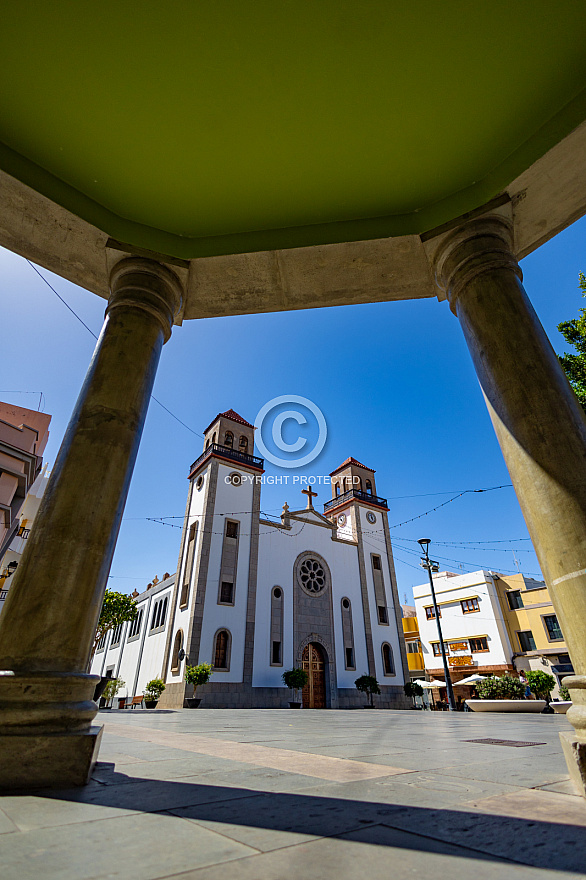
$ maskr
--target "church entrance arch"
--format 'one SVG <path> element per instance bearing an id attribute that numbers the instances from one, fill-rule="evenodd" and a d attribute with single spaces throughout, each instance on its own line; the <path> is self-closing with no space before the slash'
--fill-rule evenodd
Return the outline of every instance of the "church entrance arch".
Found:
<path id="1" fill-rule="evenodd" d="M 302 692 L 302 708 L 307 709 L 326 709 L 326 660 L 323 647 L 313 641 L 305 646 L 302 656 L 302 667 L 309 675 L 308 681 Z"/>

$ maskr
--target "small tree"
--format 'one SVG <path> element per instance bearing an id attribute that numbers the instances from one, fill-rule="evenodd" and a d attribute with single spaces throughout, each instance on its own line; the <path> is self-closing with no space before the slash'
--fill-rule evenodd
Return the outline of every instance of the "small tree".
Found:
<path id="1" fill-rule="evenodd" d="M 137 606 L 135 600 L 129 595 L 113 591 L 107 589 L 105 593 L 91 653 L 90 662 L 94 655 L 100 641 L 108 632 L 124 622 L 134 620 L 137 615 Z"/>
<path id="2" fill-rule="evenodd" d="M 206 684 L 210 679 L 213 673 L 211 664 L 207 663 L 202 663 L 197 666 L 191 666 L 187 665 L 185 671 L 185 679 L 186 683 L 193 685 L 193 690 L 194 696 L 198 686 Z"/>
<path id="3" fill-rule="evenodd" d="M 403 687 L 405 695 L 413 699 L 413 703 L 415 706 L 415 698 L 418 696 L 423 696 L 423 688 L 420 684 L 410 681 L 405 683 Z"/>
<path id="4" fill-rule="evenodd" d="M 545 699 L 548 706 L 550 701 L 550 694 L 556 683 L 554 676 L 541 670 L 531 670 L 526 672 L 527 681 L 532 692 L 539 699 Z"/>
<path id="5" fill-rule="evenodd" d="M 146 701 L 155 702 L 160 698 L 160 694 L 167 688 L 162 679 L 153 679 L 147 683 L 146 687 L 143 693 Z"/>
<path id="6" fill-rule="evenodd" d="M 102 698 L 107 702 L 114 699 L 114 698 L 120 690 L 121 688 L 125 686 L 125 682 L 120 678 L 114 678 L 109 680 L 104 689 L 102 694 Z"/>
<path id="7" fill-rule="evenodd" d="M 377 679 L 374 676 L 364 675 L 355 680 L 355 686 L 359 691 L 369 695 L 370 708 L 374 708 L 373 695 L 381 693 Z"/>
<path id="8" fill-rule="evenodd" d="M 294 701 L 299 703 L 299 697 L 298 692 L 306 686 L 309 678 L 307 671 L 301 668 L 293 668 L 282 673 L 282 679 L 285 685 L 293 691 Z"/>

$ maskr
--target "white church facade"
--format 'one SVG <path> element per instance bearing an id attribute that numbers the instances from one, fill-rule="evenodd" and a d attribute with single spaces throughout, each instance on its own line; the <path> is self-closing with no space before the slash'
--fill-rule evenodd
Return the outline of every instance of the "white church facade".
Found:
<path id="1" fill-rule="evenodd" d="M 205 431 L 205 450 L 190 468 L 187 502 L 177 571 L 137 596 L 138 618 L 110 633 L 99 647 L 92 663 L 92 672 L 123 678 L 127 700 L 141 693 L 149 680 L 158 676 L 167 683 L 158 708 L 180 708 L 192 693 L 184 681 L 185 666 L 208 662 L 214 667 L 211 682 L 196 691 L 204 707 L 286 708 L 292 696 L 281 680 L 284 671 L 298 665 L 309 670 L 309 682 L 303 693 L 303 708 L 348 708 L 364 706 L 365 699 L 353 683 L 362 674 L 375 675 L 382 691 L 376 702 L 380 708 L 407 708 L 402 683 L 409 681 L 385 499 L 376 496 L 375 472 L 351 458 L 331 473 L 332 498 L 319 513 L 313 506 L 314 491 L 307 485 L 302 495 L 306 506 L 291 510 L 286 502 L 280 519 L 270 520 L 261 515 L 260 499 L 264 461 L 254 455 L 254 427 L 232 410 L 219 414 Z"/>

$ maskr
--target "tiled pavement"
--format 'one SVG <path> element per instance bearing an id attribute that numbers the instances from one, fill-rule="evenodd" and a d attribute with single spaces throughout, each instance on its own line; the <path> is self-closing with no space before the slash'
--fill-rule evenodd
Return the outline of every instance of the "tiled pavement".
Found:
<path id="1" fill-rule="evenodd" d="M 177 878 L 181 880 L 286 880 L 297 877 L 325 880 L 431 877 L 454 880 L 550 880 L 586 876 L 586 802 L 570 788 L 557 733 L 570 727 L 565 717 L 388 711 L 200 710 L 101 712 L 97 720 L 106 724 L 99 764 L 90 785 L 80 790 L 0 795 L 0 875 L 3 880 L 85 880 L 91 878 Z M 481 737 L 541 743 L 520 748 L 467 742 Z"/>

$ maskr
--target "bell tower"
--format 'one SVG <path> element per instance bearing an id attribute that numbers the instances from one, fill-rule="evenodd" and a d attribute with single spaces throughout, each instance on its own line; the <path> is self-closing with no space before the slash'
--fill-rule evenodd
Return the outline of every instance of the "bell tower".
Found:
<path id="1" fill-rule="evenodd" d="M 237 687 L 252 681 L 252 647 L 254 640 L 254 616 L 250 613 L 255 601 L 260 507 L 260 477 L 263 473 L 263 459 L 254 456 L 254 427 L 231 408 L 217 415 L 204 431 L 204 450 L 190 467 L 188 497 L 179 556 L 171 623 L 169 627 L 162 673 L 167 685 L 161 705 L 170 708 L 181 708 L 186 695 L 184 679 L 185 664 L 211 663 L 214 668 L 213 681 L 205 690 L 212 690 L 206 701 L 212 706 L 214 687 Z"/>
<path id="2" fill-rule="evenodd" d="M 337 526 L 337 539 L 356 542 L 358 546 L 363 611 L 366 636 L 369 671 L 383 686 L 395 673 L 393 656 L 402 664 L 406 682 L 409 679 L 407 661 L 403 639 L 399 635 L 402 630 L 402 617 L 398 594 L 388 519 L 387 500 L 376 495 L 375 471 L 355 459 L 350 457 L 331 473 L 332 499 L 324 505 L 324 515 Z"/>

